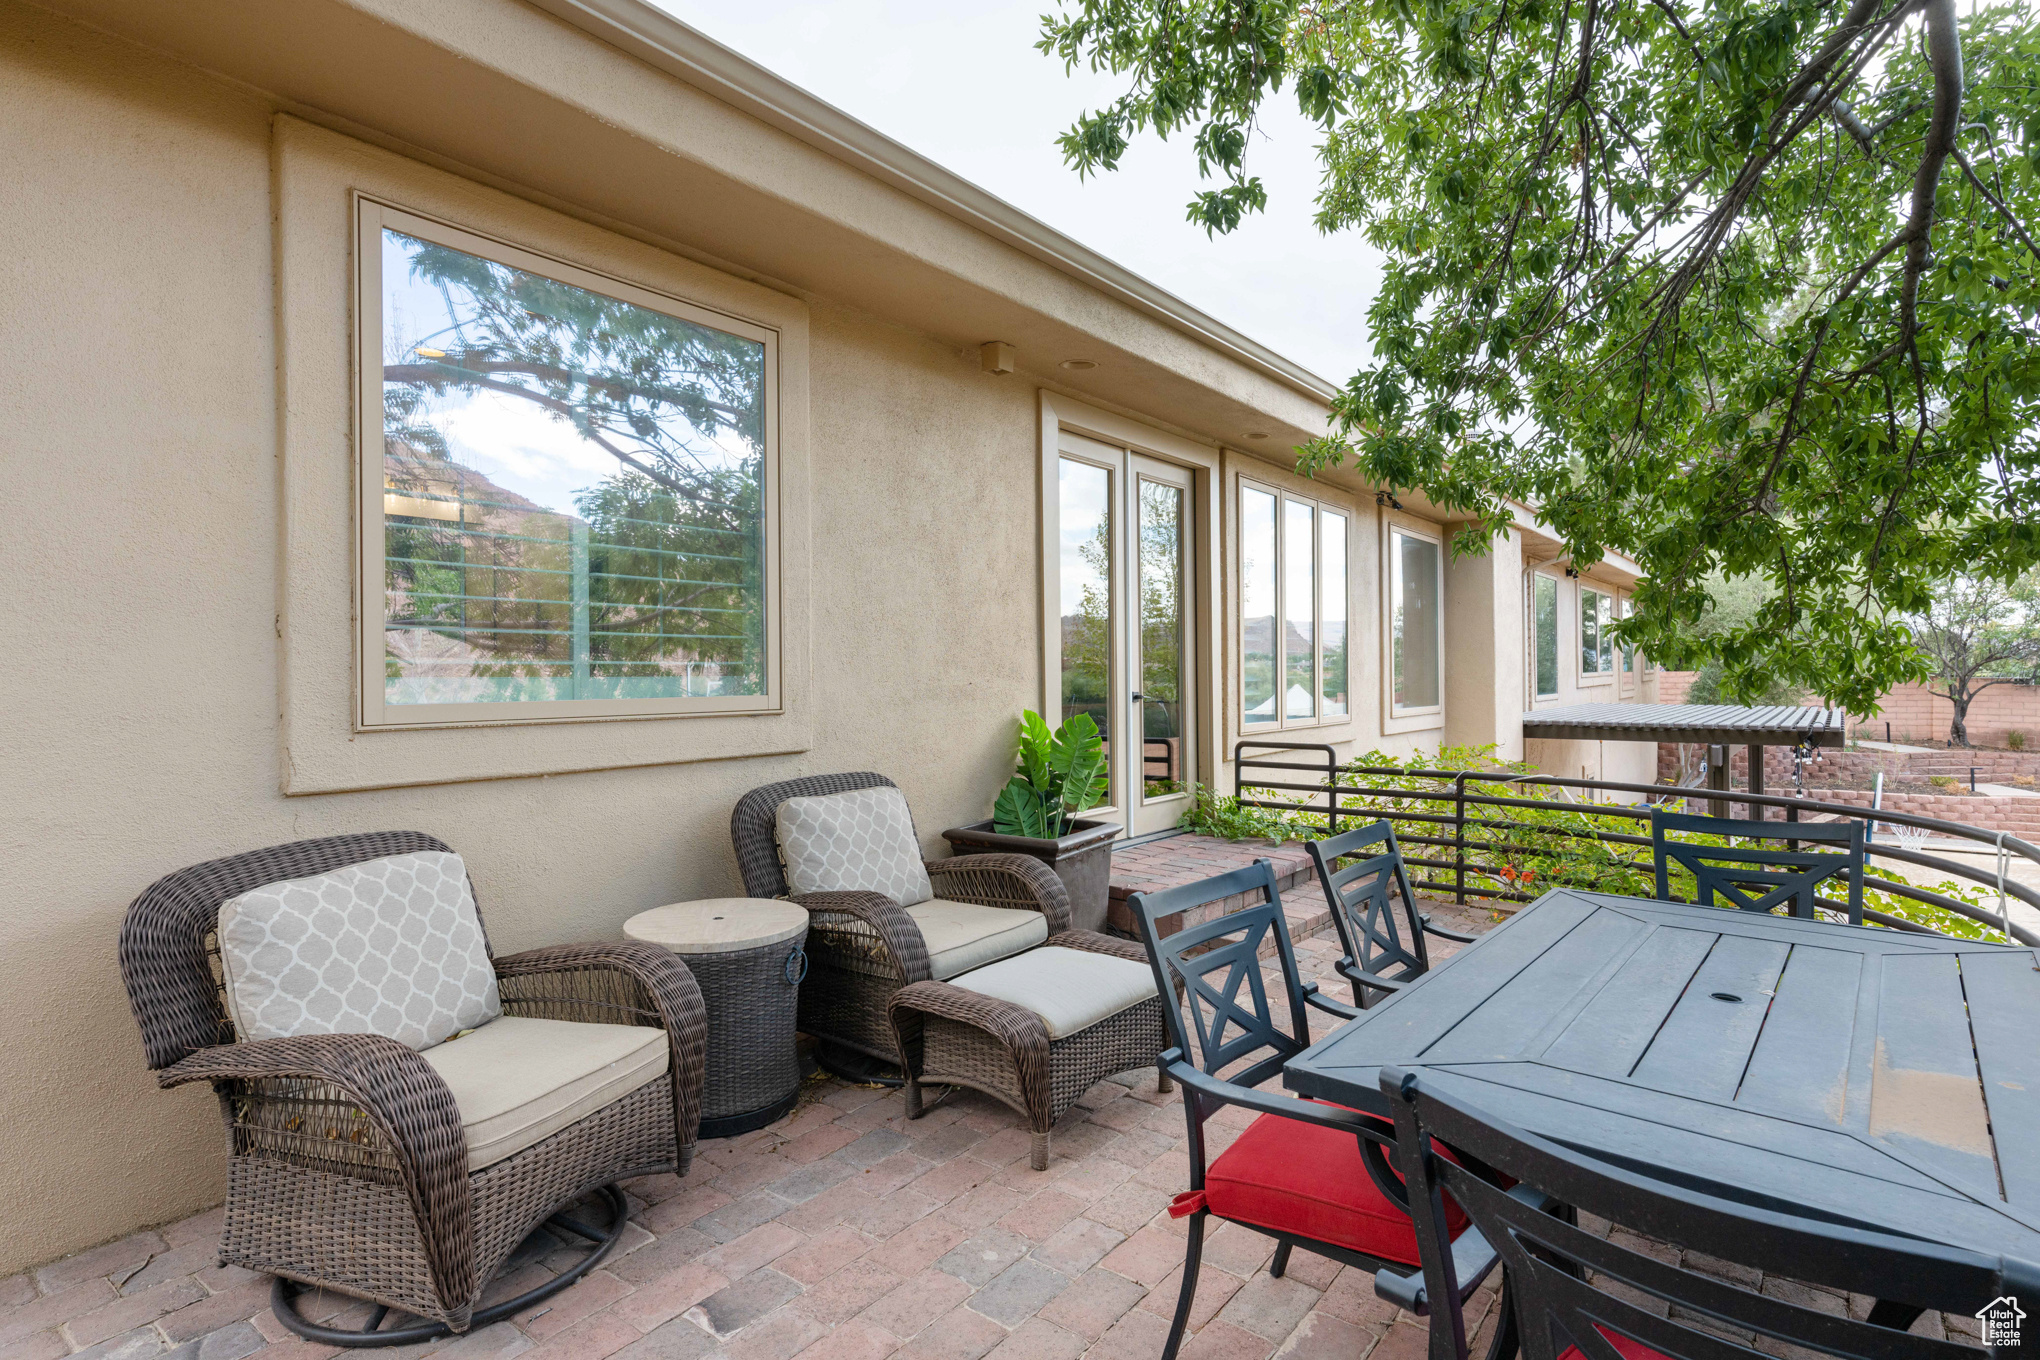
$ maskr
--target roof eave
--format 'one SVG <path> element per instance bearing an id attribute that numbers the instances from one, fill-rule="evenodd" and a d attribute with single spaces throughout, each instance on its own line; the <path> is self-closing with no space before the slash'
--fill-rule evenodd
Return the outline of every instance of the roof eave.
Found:
<path id="1" fill-rule="evenodd" d="M 1311 397 L 1327 401 L 1339 391 L 1334 384 L 863 123 L 642 0 L 530 0 L 536 7 L 813 147 L 1149 315 Z"/>

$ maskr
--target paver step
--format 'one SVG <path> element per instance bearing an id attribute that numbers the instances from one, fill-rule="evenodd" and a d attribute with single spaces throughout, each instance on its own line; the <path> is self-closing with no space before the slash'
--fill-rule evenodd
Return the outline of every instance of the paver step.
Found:
<path id="1" fill-rule="evenodd" d="M 1292 939 L 1304 939 L 1331 927 L 1330 912 L 1315 882 L 1315 873 L 1304 847 L 1295 841 L 1273 846 L 1267 840 L 1234 842 L 1213 837 L 1187 833 L 1120 848 L 1114 852 L 1109 892 L 1108 929 L 1127 938 L 1140 938 L 1128 899 L 1135 893 L 1151 893 L 1195 882 L 1251 865 L 1257 858 L 1271 859 Z M 1165 933 L 1205 922 L 1248 904 L 1244 893 L 1212 903 L 1195 912 L 1162 919 Z M 1272 938 L 1263 945 L 1263 954 L 1274 951 Z"/>

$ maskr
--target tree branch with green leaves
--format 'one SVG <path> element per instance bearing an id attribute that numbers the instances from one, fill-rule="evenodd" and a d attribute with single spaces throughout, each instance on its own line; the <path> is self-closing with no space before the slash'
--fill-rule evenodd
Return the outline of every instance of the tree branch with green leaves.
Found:
<path id="1" fill-rule="evenodd" d="M 1923 679 L 1930 666 L 1907 625 L 1956 574 L 2010 582 L 2040 559 L 2040 89 L 2040 20 L 2023 5 L 1924 0 L 1492 0 L 1073 0 L 1045 21 L 1040 47 L 1068 63 L 1125 77 L 1124 93 L 1062 136 L 1065 159 L 1084 176 L 1117 168 L 1140 135 L 1192 135 L 1208 180 L 1187 211 L 1211 233 L 1229 231 L 1268 200 L 1250 165 L 1256 122 L 1270 99 L 1289 98 L 1321 130 L 1318 226 L 1357 230 L 1386 257 L 1369 313 L 1374 357 L 1334 398 L 1331 433 L 1298 449 L 1303 472 L 1349 462 L 1382 487 L 1419 490 L 1460 524 L 1455 551 L 1482 553 L 1528 503 L 1580 567 L 1620 552 L 1646 573 L 1619 639 L 1673 669 L 1720 662 L 1729 691 L 1749 695 L 1782 683 L 1864 712 L 1894 683 Z M 1712 581 L 1761 579 L 1765 603 L 1742 628 L 1701 633 Z"/>

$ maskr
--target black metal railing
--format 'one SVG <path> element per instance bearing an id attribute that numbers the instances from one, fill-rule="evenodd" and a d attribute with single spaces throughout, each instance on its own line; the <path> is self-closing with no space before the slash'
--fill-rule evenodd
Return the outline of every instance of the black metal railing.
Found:
<path id="1" fill-rule="evenodd" d="M 1598 847 L 1651 847 L 1651 837 L 1615 829 L 1606 822 L 1640 822 L 1647 833 L 1652 803 L 1745 804 L 1752 809 L 1781 809 L 1784 822 L 1855 819 L 1877 826 L 1905 827 L 1980 844 L 1998 857 L 1986 868 L 1865 836 L 1867 856 L 1928 869 L 1977 885 L 1999 898 L 1996 912 L 1894 876 L 1866 880 L 1866 888 L 1973 920 L 2025 945 L 2040 946 L 2040 935 L 2012 922 L 2004 905 L 2013 899 L 2040 910 L 2040 891 L 2011 880 L 2006 870 L 2012 858 L 2040 865 L 2040 848 L 2016 836 L 1929 817 L 1789 796 L 1573 778 L 1493 770 L 1454 770 L 1342 764 L 1327 744 L 1253 740 L 1234 747 L 1235 797 L 1240 804 L 1321 822 L 1327 836 L 1351 825 L 1386 818 L 1395 824 L 1414 888 L 1451 897 L 1458 905 L 1479 899 L 1524 902 L 1544 891 L 1510 869 L 1526 855 L 1552 861 L 1556 848 L 1575 841 Z M 1935 934 L 1933 927 L 1867 907 L 1864 918 L 1900 930 Z M 1640 802 L 1593 801 L 1601 794 L 1630 796 Z M 1586 886 L 1553 874 L 1549 886 Z M 1627 861 L 1632 873 L 1645 866 Z"/>

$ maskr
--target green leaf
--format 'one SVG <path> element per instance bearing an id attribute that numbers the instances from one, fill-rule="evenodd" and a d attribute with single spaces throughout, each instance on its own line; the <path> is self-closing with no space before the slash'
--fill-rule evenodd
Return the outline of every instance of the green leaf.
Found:
<path id="1" fill-rule="evenodd" d="M 1048 820 L 1041 797 L 1023 777 L 1016 775 L 1001 791 L 995 803 L 993 819 L 995 831 L 1001 834 L 1041 838 L 1049 838 Z"/>
<path id="2" fill-rule="evenodd" d="M 1031 710 L 1023 711 L 1020 723 L 1018 755 L 1019 772 L 1035 790 L 1045 795 L 1050 792 L 1053 781 L 1053 738 L 1041 715 Z"/>
<path id="3" fill-rule="evenodd" d="M 1065 813 L 1072 817 L 1102 800 L 1108 781 L 1105 750 L 1094 720 L 1081 712 L 1066 720 L 1055 736 L 1054 763 L 1063 777 L 1061 791 Z"/>

